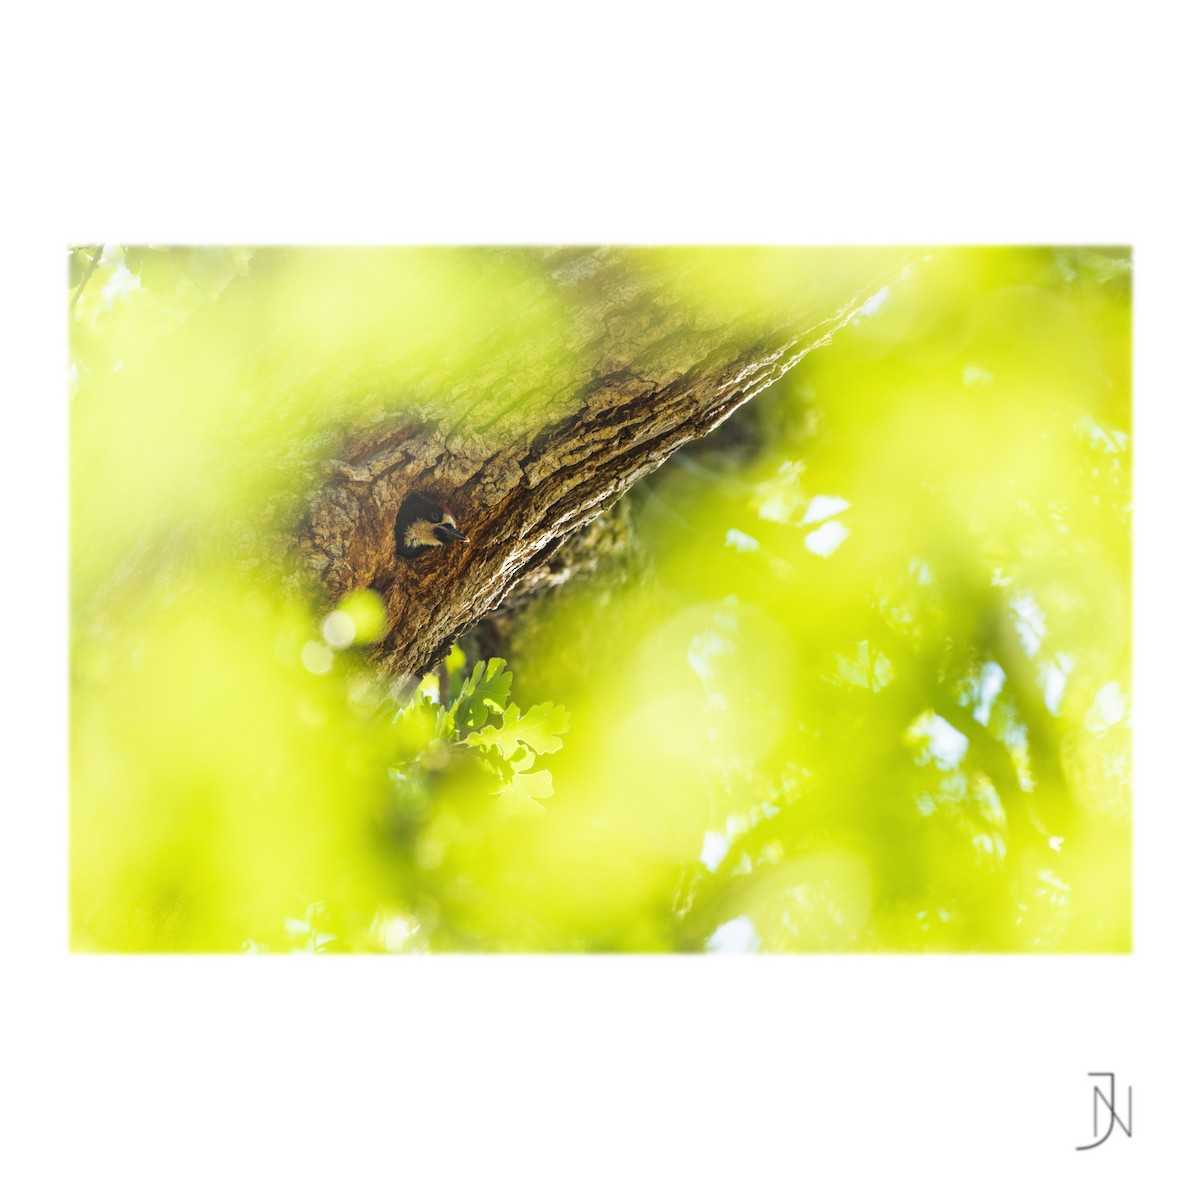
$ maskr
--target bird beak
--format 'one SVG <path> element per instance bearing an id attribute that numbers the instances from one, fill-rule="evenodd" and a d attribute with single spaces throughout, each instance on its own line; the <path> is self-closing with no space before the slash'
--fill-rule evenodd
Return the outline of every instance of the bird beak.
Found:
<path id="1" fill-rule="evenodd" d="M 434 527 L 434 534 L 443 544 L 447 544 L 452 541 L 465 541 L 470 540 L 454 526 L 448 523 L 443 523 Z"/>

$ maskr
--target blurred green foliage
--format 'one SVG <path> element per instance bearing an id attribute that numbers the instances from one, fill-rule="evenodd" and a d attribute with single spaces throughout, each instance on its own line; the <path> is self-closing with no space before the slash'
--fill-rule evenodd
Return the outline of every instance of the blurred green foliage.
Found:
<path id="1" fill-rule="evenodd" d="M 634 489 L 640 568 L 626 584 L 569 585 L 520 620 L 507 661 L 467 662 L 461 650 L 402 704 L 371 668 L 366 648 L 384 632 L 379 598 L 358 592 L 327 614 L 282 585 L 288 564 L 263 558 L 255 530 L 289 527 L 326 430 L 378 403 L 378 380 L 463 344 L 461 288 L 475 287 L 467 310 L 486 324 L 499 298 L 482 291 L 461 251 L 391 251 L 386 271 L 356 251 L 285 258 L 242 306 L 212 302 L 249 273 L 249 250 L 110 249 L 72 252 L 72 945 L 89 950 L 1128 951 L 1131 941 L 1130 648 L 1130 260 L 1126 250 L 942 249 L 915 260 L 833 338 L 711 436 Z M 758 251 L 756 272 L 775 278 L 795 259 Z M 537 310 L 538 283 L 524 279 L 510 301 Z M 550 326 L 518 320 L 515 337 L 553 336 Z M 416 331 L 395 347 L 399 317 Z M 486 370 L 468 353 L 459 371 Z"/>

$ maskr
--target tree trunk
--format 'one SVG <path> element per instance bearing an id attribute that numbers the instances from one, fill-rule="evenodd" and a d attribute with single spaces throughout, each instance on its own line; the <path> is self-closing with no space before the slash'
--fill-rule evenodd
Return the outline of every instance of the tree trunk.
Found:
<path id="1" fill-rule="evenodd" d="M 705 435 L 830 336 L 904 259 L 894 252 L 712 250 L 516 249 L 442 252 L 473 256 L 467 297 L 504 295 L 506 272 L 542 283 L 513 297 L 513 319 L 492 324 L 465 371 L 443 366 L 408 374 L 409 399 L 349 432 L 312 502 L 297 545 L 331 604 L 352 589 L 373 588 L 385 598 L 392 625 L 379 653 L 390 674 L 419 678 L 462 635 L 518 587 L 530 591 L 549 576 L 546 564 L 569 535 L 598 516 L 635 482 L 687 443 Z M 403 498 L 416 491 L 439 497 L 470 539 L 408 560 L 397 558 L 392 525 Z"/>

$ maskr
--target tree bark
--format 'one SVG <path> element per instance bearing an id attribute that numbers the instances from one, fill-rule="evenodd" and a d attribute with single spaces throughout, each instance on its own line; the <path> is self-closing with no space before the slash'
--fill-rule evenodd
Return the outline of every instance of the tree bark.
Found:
<path id="1" fill-rule="evenodd" d="M 391 629 L 377 651 L 389 673 L 408 680 L 429 671 L 453 642 L 518 588 L 531 591 L 551 577 L 546 566 L 566 538 L 599 515 L 632 485 L 685 444 L 705 435 L 830 336 L 906 258 L 898 252 L 709 250 L 657 251 L 574 248 L 441 252 L 471 256 L 464 305 L 481 296 L 503 296 L 507 279 L 535 281 L 514 295 L 511 319 L 490 322 L 485 341 L 471 348 L 466 370 L 438 363 L 405 373 L 406 398 L 349 431 L 312 500 L 296 542 L 301 557 L 332 605 L 352 589 L 373 588 L 385 598 Z M 407 560 L 396 557 L 392 522 L 401 503 L 412 491 L 434 494 L 453 512 L 470 541 Z"/>

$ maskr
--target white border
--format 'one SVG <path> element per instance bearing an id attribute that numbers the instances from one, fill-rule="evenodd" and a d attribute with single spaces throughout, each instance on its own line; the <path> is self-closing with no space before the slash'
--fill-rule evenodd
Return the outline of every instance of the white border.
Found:
<path id="1" fill-rule="evenodd" d="M 575 11 L 499 6 L 384 16 L 358 5 L 275 11 L 218 3 L 183 11 L 136 4 L 20 15 L 4 97 L 14 134 L 6 190 L 14 200 L 2 323 L 11 352 L 5 594 L 8 706 L 3 894 L 9 975 L 5 1000 L 8 1195 L 483 1195 L 868 1194 L 871 1186 L 922 1196 L 1130 1196 L 1138 1185 L 1194 1176 L 1187 1150 L 1195 1049 L 1187 971 L 1195 946 L 1195 715 L 1182 702 L 1197 676 L 1193 576 L 1197 431 L 1193 355 L 1197 258 L 1186 169 L 1196 97 L 1182 29 L 1065 5 L 830 7 L 826 14 L 749 2 L 721 11 L 641 3 Z M 431 241 L 1092 242 L 1136 244 L 1136 953 L 1108 958 L 507 959 L 418 961 L 71 958 L 65 954 L 65 502 L 62 283 L 64 245 L 92 239 L 258 243 Z M 1089 1071 L 1111 1069 L 1135 1087 L 1136 1137 L 1088 1155 L 1074 1152 Z"/>

